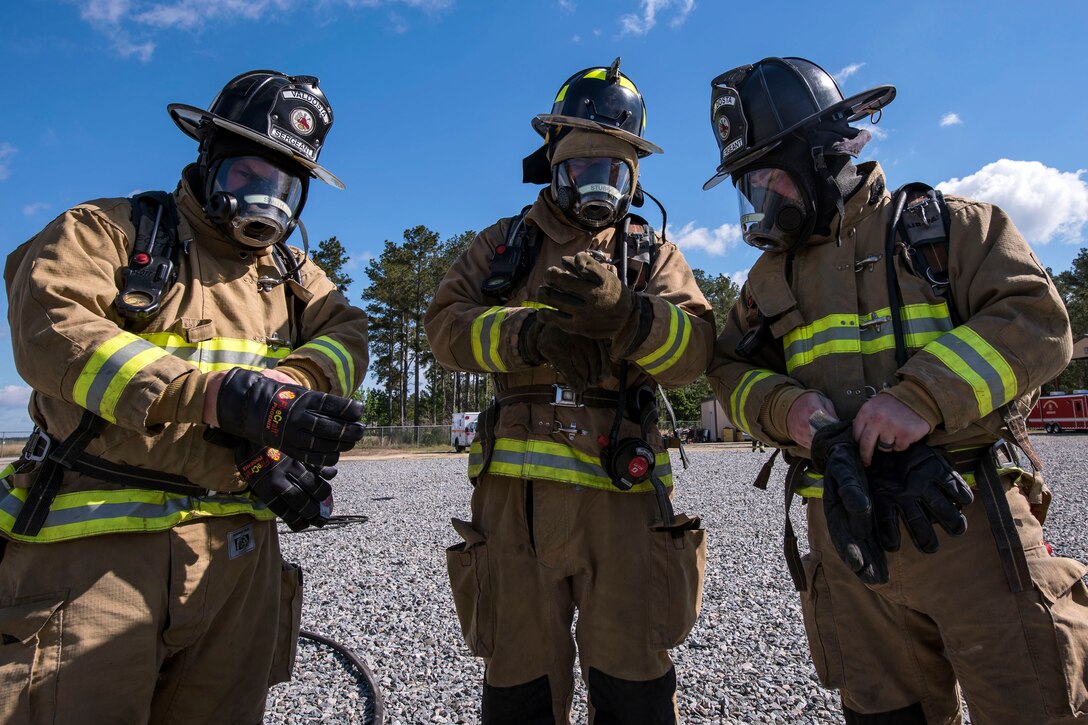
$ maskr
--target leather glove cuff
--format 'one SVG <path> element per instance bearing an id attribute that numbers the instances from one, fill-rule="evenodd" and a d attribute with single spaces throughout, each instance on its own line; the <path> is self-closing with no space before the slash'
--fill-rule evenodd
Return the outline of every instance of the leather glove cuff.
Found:
<path id="1" fill-rule="evenodd" d="M 815 470 L 822 474 L 826 474 L 828 460 L 834 448 L 843 445 L 856 446 L 852 428 L 852 421 L 839 421 L 821 428 L 814 434 L 811 449 L 811 459 Z"/>
<path id="2" fill-rule="evenodd" d="M 540 354 L 538 343 L 542 326 L 535 312 L 526 317 L 518 333 L 518 353 L 527 366 L 538 367 L 546 362 Z"/>

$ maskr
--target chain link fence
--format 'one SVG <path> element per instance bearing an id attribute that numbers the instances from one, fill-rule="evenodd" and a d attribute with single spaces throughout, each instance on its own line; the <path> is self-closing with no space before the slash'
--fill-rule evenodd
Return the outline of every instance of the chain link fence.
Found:
<path id="1" fill-rule="evenodd" d="M 13 458 L 19 456 L 23 448 L 31 433 L 30 431 L 16 431 L 12 432 L 0 432 L 0 458 Z"/>
<path id="2" fill-rule="evenodd" d="M 367 426 L 363 437 L 356 447 L 361 448 L 433 448 L 443 450 L 452 448 L 451 441 L 451 425 L 433 425 L 429 426 Z"/>

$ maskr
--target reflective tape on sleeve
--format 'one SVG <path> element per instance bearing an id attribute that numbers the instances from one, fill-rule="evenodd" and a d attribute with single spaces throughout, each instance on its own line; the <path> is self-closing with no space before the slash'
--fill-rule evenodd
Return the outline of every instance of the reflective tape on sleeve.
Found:
<path id="1" fill-rule="evenodd" d="M 923 349 L 935 356 L 949 369 L 966 383 L 972 390 L 978 406 L 979 416 L 985 416 L 1014 397 L 1017 388 L 1015 375 L 1010 365 L 989 343 L 968 326 L 962 325 L 929 344 Z"/>
<path id="2" fill-rule="evenodd" d="M 737 427 L 751 435 L 751 429 L 744 412 L 748 397 L 753 387 L 762 380 L 772 377 L 776 373 L 763 369 L 754 369 L 744 374 L 736 388 L 732 392 L 729 399 L 730 407 L 730 419 Z"/>
<path id="3" fill-rule="evenodd" d="M 502 323 L 508 312 L 507 308 L 499 306 L 490 308 L 477 317 L 473 322 L 471 330 L 471 341 L 474 358 L 477 364 L 482 368 L 491 372 L 504 372 L 508 371 L 499 354 L 499 347 Z"/>
<path id="4" fill-rule="evenodd" d="M 650 375 L 658 375 L 671 367 L 679 361 L 686 350 L 690 339 L 692 325 L 686 313 L 677 306 L 669 304 L 670 313 L 669 318 L 669 330 L 665 341 L 656 349 L 647 355 L 635 360 L 635 364 L 641 367 Z"/>
<path id="5" fill-rule="evenodd" d="M 354 360 L 349 352 L 340 342 L 329 336 L 321 336 L 301 346 L 297 350 L 311 350 L 322 354 L 332 363 L 336 372 L 338 381 L 341 387 L 341 395 L 350 396 L 355 390 L 356 384 Z"/>
<path id="6" fill-rule="evenodd" d="M 169 353 L 131 333 L 122 332 L 98 347 L 91 355 L 80 372 L 73 387 L 73 399 L 75 403 L 112 423 L 116 423 L 115 409 L 127 386 L 142 369 Z"/>

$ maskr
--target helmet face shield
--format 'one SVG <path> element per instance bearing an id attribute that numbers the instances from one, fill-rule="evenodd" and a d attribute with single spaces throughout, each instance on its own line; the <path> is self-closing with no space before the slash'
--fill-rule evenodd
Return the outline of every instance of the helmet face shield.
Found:
<path id="1" fill-rule="evenodd" d="M 740 219 L 744 241 L 754 247 L 765 251 L 778 252 L 788 251 L 797 247 L 808 234 L 807 221 L 811 215 L 809 211 L 810 204 L 802 187 L 786 169 L 770 167 L 751 169 L 740 175 L 735 181 L 740 209 Z"/>
<path id="2" fill-rule="evenodd" d="M 602 228 L 618 221 L 627 210 L 632 196 L 632 174 L 630 166 L 624 160 L 605 157 L 578 157 L 564 160 L 555 166 L 555 191 L 557 204 L 573 220 L 582 226 L 592 229 Z"/>
<path id="3" fill-rule="evenodd" d="M 210 205 L 218 211 L 217 219 L 234 239 L 245 246 L 259 248 L 268 246 L 286 238 L 292 229 L 303 194 L 303 183 L 301 179 L 285 171 L 275 164 L 256 156 L 242 156 L 224 158 L 216 171 L 211 190 Z"/>

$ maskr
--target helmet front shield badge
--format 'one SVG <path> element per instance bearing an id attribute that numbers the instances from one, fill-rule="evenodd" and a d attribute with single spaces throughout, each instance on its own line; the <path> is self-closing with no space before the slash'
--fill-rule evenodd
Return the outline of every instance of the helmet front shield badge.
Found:
<path id="1" fill-rule="evenodd" d="M 287 156 L 307 169 L 311 175 L 335 187 L 344 189 L 343 182 L 316 162 L 333 122 L 332 109 L 318 85 L 318 79 L 311 76 L 289 76 L 273 71 L 250 71 L 231 80 L 215 98 L 207 110 L 184 104 L 169 104 L 167 108 L 176 125 L 190 137 L 202 142 L 212 128 L 219 128 Z"/>

